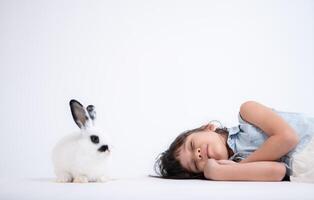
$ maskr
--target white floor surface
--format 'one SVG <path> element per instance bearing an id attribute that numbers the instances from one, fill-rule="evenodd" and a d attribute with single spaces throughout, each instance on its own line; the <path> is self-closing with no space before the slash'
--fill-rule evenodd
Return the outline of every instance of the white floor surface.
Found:
<path id="1" fill-rule="evenodd" d="M 182 200 L 185 199 L 205 200 L 224 199 L 235 200 L 252 199 L 256 200 L 277 199 L 314 200 L 314 184 L 283 182 L 226 182 L 214 181 L 192 180 L 169 180 L 147 177 L 140 177 L 136 178 L 120 179 L 103 183 L 91 183 L 85 184 L 69 183 L 65 184 L 61 183 L 57 183 L 51 178 L 10 179 L 4 178 L 0 179 L 0 200 L 22 200 L 26 199 L 39 200 L 61 199 L 72 200 L 88 199 L 93 200 L 137 199 L 141 200 L 178 199 Z"/>

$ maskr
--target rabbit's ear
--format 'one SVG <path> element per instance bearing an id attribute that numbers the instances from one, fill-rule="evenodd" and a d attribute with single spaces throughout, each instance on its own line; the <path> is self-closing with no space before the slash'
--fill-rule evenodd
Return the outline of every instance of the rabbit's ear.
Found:
<path id="1" fill-rule="evenodd" d="M 87 113 L 84 108 L 82 104 L 76 100 L 72 99 L 69 104 L 70 104 L 71 111 L 73 118 L 75 122 L 78 126 L 78 127 L 82 129 L 82 128 L 86 128 L 87 123 L 89 119 L 87 115 Z"/>
<path id="2" fill-rule="evenodd" d="M 96 113 L 95 106 L 94 105 L 90 105 L 86 107 L 87 113 L 88 111 L 89 117 L 93 120 L 97 119 L 96 118 Z"/>

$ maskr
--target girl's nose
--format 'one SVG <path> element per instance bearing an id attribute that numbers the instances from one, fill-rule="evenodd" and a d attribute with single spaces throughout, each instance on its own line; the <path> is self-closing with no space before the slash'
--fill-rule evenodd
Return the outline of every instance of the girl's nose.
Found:
<path id="1" fill-rule="evenodd" d="M 200 148 L 197 148 L 195 153 L 196 159 L 201 160 L 202 159 L 201 150 Z"/>

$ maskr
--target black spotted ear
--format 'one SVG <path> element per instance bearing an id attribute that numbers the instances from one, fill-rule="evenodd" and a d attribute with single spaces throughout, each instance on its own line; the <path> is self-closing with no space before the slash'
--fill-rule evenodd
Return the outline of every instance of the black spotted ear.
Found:
<path id="1" fill-rule="evenodd" d="M 92 120 L 95 120 L 96 119 L 96 115 L 95 106 L 93 105 L 88 105 L 90 106 L 86 106 L 88 107 L 86 108 L 89 115 Z"/>
<path id="2" fill-rule="evenodd" d="M 78 127 L 82 129 L 82 128 L 86 128 L 87 123 L 89 119 L 85 110 L 82 104 L 76 100 L 72 99 L 69 104 L 71 104 L 70 105 L 72 116 L 75 122 L 78 126 Z"/>

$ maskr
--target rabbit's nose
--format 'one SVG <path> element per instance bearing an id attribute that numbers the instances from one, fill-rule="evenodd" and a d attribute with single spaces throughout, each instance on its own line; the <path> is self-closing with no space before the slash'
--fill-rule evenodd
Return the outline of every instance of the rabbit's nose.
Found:
<path id="1" fill-rule="evenodd" d="M 108 145 L 102 145 L 98 150 L 98 151 L 103 152 L 109 151 L 109 149 Z"/>

